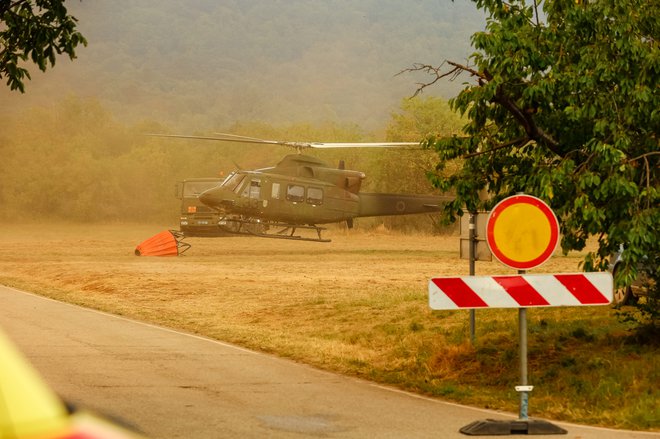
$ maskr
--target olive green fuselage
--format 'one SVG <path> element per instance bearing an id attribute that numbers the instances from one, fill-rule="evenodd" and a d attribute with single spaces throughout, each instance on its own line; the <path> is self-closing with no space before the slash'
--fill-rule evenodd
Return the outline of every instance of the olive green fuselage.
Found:
<path id="1" fill-rule="evenodd" d="M 238 215 L 249 218 L 258 218 L 265 221 L 294 224 L 321 224 L 346 221 L 365 216 L 398 215 L 438 211 L 446 197 L 397 194 L 371 194 L 360 193 L 361 182 L 366 177 L 362 172 L 328 167 L 325 163 L 315 158 L 299 154 L 286 156 L 277 166 L 253 171 L 235 171 L 219 186 L 208 190 L 199 196 L 201 202 L 228 215 Z"/>

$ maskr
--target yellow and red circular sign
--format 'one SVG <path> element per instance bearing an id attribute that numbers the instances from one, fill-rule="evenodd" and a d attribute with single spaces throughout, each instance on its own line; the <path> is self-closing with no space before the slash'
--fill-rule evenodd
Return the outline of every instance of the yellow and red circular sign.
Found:
<path id="1" fill-rule="evenodd" d="M 489 215 L 487 223 L 487 242 L 492 253 L 498 260 L 509 267 L 521 270 L 526 270 L 537 267 L 547 261 L 555 251 L 559 238 L 559 226 L 558 221 L 554 213 L 546 203 L 535 197 L 523 194 L 509 197 L 501 201 L 494 207 Z"/>

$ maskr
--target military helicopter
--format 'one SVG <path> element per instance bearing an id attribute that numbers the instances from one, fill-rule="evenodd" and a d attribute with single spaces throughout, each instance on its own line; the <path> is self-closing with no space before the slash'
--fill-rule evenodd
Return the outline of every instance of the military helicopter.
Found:
<path id="1" fill-rule="evenodd" d="M 272 238 L 326 242 L 331 240 L 322 238 L 323 224 L 345 222 L 350 229 L 355 218 L 366 217 L 415 214 L 440 211 L 443 202 L 450 201 L 450 197 L 403 194 L 365 193 L 360 191 L 362 182 L 366 176 L 363 172 L 345 169 L 344 161 L 340 161 L 338 167 L 332 167 L 317 158 L 300 153 L 306 148 L 405 147 L 419 146 L 419 143 L 400 142 L 380 143 L 328 143 L 267 140 L 231 134 L 219 133 L 214 136 L 200 136 L 153 134 L 160 137 L 195 139 L 216 141 L 288 146 L 296 149 L 299 153 L 286 155 L 276 166 L 254 170 L 236 170 L 229 174 L 222 183 L 201 193 L 198 200 L 221 214 L 218 226 L 226 232 Z M 296 233 L 299 229 L 316 231 L 316 237 L 306 237 Z"/>

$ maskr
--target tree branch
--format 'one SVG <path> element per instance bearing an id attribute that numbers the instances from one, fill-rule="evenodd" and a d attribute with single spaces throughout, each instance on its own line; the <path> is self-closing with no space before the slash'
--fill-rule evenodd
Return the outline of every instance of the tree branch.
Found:
<path id="1" fill-rule="evenodd" d="M 548 148 L 554 153 L 563 157 L 559 143 L 551 136 L 543 131 L 536 123 L 533 118 L 533 112 L 523 110 L 510 98 L 506 95 L 502 86 L 499 86 L 493 101 L 503 106 L 518 122 L 523 128 L 527 134 L 528 138 Z M 444 61 L 440 66 L 436 67 L 426 64 L 414 64 L 412 68 L 406 69 L 398 73 L 422 71 L 429 74 L 434 77 L 431 81 L 424 83 L 417 83 L 418 87 L 413 96 L 414 97 L 422 93 L 424 89 L 433 85 L 443 78 L 450 76 L 454 78 L 463 72 L 468 72 L 470 75 L 478 78 L 479 87 L 491 81 L 492 77 L 488 71 L 480 72 L 468 66 L 451 61 Z M 446 72 L 442 73 L 442 67 L 446 64 L 453 67 Z"/>
<path id="2" fill-rule="evenodd" d="M 492 152 L 512 146 L 516 146 L 525 144 L 531 140 L 526 137 L 522 137 L 497 146 L 485 151 L 480 151 L 464 155 L 463 158 L 469 158 L 485 154 Z"/>
<path id="3" fill-rule="evenodd" d="M 492 76 L 486 71 L 482 72 L 479 72 L 467 66 L 462 65 L 451 61 L 446 62 L 451 65 L 456 69 L 458 69 L 469 72 L 473 76 L 475 76 L 484 81 L 488 81 L 492 80 Z M 480 86 L 484 83 L 480 82 Z"/>
<path id="4" fill-rule="evenodd" d="M 493 101 L 503 106 L 518 122 L 523 128 L 527 134 L 530 140 L 533 140 L 549 148 L 554 153 L 560 156 L 563 156 L 559 143 L 548 134 L 543 131 L 536 123 L 533 118 L 533 112 L 524 111 L 510 98 L 506 95 L 502 86 L 499 86 L 495 95 Z"/>
<path id="5" fill-rule="evenodd" d="M 643 158 L 645 159 L 649 156 L 656 155 L 660 155 L 660 151 L 653 151 L 646 153 L 631 159 L 626 160 L 626 162 L 633 162 Z"/>
<path id="6" fill-rule="evenodd" d="M 428 64 L 416 63 L 411 68 L 405 69 L 398 73 L 396 76 L 406 73 L 415 72 L 425 72 L 434 78 L 431 81 L 422 83 L 417 83 L 418 88 L 412 96 L 415 97 L 422 93 L 424 89 L 433 85 L 445 77 L 451 76 L 450 81 L 452 81 L 464 71 L 469 72 L 471 75 L 479 78 L 479 85 L 483 85 L 484 81 L 488 81 L 491 79 L 489 75 L 481 73 L 469 67 L 450 61 L 444 60 L 440 66 L 436 67 Z M 453 67 L 443 74 L 442 69 L 445 64 L 448 64 Z"/>

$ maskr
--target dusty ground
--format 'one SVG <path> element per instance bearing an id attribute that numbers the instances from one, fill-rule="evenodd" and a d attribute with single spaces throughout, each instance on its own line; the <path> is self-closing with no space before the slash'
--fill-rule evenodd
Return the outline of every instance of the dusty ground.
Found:
<path id="1" fill-rule="evenodd" d="M 385 231 L 370 233 L 327 230 L 331 243 L 300 242 L 242 237 L 220 238 L 187 238 L 192 248 L 179 257 L 136 257 L 133 251 L 138 244 L 168 226 L 138 225 L 50 225 L 6 225 L 0 233 L 0 281 L 50 296 L 146 320 L 154 321 L 270 350 L 281 349 L 267 340 L 271 337 L 281 337 L 280 343 L 290 343 L 294 333 L 324 340 L 324 332 L 347 331 L 364 321 L 365 326 L 392 321 L 382 314 L 400 312 L 414 321 L 419 311 L 418 321 L 425 320 L 430 312 L 425 305 L 428 280 L 435 275 L 468 275 L 468 261 L 458 259 L 459 236 L 406 236 Z M 579 258 L 556 256 L 537 271 L 576 272 Z M 513 271 L 496 262 L 477 263 L 477 274 L 505 274 Z"/>
<path id="2" fill-rule="evenodd" d="M 219 238 L 187 238 L 193 247 L 179 257 L 136 257 L 133 250 L 141 241 L 168 227 L 137 225 L 77 226 L 52 225 L 6 226 L 0 234 L 1 254 L 0 281 L 61 299 L 145 320 L 152 321 L 263 349 L 297 357 L 310 349 L 333 356 L 346 354 L 361 359 L 371 357 L 365 350 L 379 343 L 369 329 L 379 325 L 421 324 L 432 316 L 426 302 L 428 280 L 435 275 L 468 275 L 468 261 L 458 259 L 459 236 L 407 236 L 385 232 L 363 233 L 329 230 L 330 243 L 299 242 L 243 237 Z M 538 271 L 576 271 L 579 258 L 556 256 Z M 513 272 L 497 262 L 477 263 L 477 274 Z M 394 326 L 384 331 L 399 331 Z"/>
<path id="3" fill-rule="evenodd" d="M 511 369 L 494 388 L 482 390 L 492 379 L 483 375 L 468 342 L 468 311 L 431 311 L 428 306 L 428 279 L 439 275 L 468 275 L 468 261 L 459 259 L 459 236 L 404 235 L 382 231 L 369 233 L 329 229 L 326 234 L 331 243 L 298 242 L 244 237 L 186 239 L 193 247 L 180 257 L 135 257 L 134 248 L 143 240 L 169 227 L 160 225 L 69 225 L 47 224 L 42 225 L 5 225 L 0 232 L 0 282 L 47 296 L 244 345 L 322 367 L 470 404 L 517 411 L 517 398 L 512 389 L 503 398 L 502 391 L 514 386 L 517 375 L 516 359 L 503 360 Z M 494 310 L 478 315 L 477 337 L 485 344 L 516 346 L 516 310 Z M 566 408 L 561 389 L 548 389 L 545 414 L 572 421 L 585 415 Z M 576 254 L 565 257 L 558 254 L 534 272 L 577 272 L 582 255 Z M 477 262 L 477 274 L 511 274 L 516 272 L 496 262 Z M 548 311 L 536 319 L 541 325 L 561 323 L 567 311 Z M 573 319 L 591 318 L 596 314 L 590 309 L 570 310 Z M 602 425 L 625 425 L 626 421 L 594 419 Z M 602 310 L 598 318 L 608 321 L 610 310 Z M 531 360 L 532 372 L 539 367 Z"/>
<path id="4" fill-rule="evenodd" d="M 97 306 L 119 307 L 122 312 L 133 314 L 141 312 L 134 305 L 153 310 L 170 309 L 180 306 L 196 314 L 243 320 L 249 315 L 255 319 L 264 319 L 276 309 L 289 309 L 284 317 L 287 321 L 298 305 L 313 302 L 337 303 L 343 301 L 354 302 L 360 298 L 371 302 L 402 291 L 425 296 L 428 279 L 438 275 L 464 275 L 468 273 L 468 261 L 458 259 L 459 236 L 408 236 L 385 232 L 364 233 L 329 230 L 330 243 L 297 242 L 242 237 L 220 238 L 186 238 L 193 247 L 180 257 L 135 257 L 134 248 L 143 240 L 167 227 L 135 225 L 78 226 L 51 225 L 5 226 L 0 233 L 0 273 L 3 278 L 28 285 L 48 294 L 63 296 Z M 534 272 L 576 271 L 579 258 L 557 256 Z M 513 271 L 496 262 L 477 264 L 477 274 L 505 274 Z"/>

